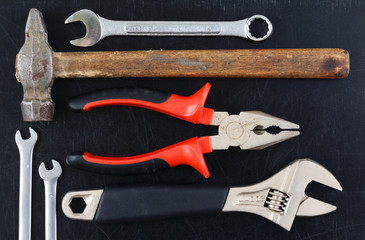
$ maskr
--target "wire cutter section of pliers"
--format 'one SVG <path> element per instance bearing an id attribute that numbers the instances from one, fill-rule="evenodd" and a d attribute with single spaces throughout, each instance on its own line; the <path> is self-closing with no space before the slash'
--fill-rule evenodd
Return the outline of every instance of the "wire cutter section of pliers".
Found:
<path id="1" fill-rule="evenodd" d="M 207 179 L 210 175 L 204 159 L 203 154 L 218 150 L 227 149 L 231 146 L 238 146 L 243 150 L 259 150 L 299 135 L 299 126 L 295 124 L 259 111 L 253 111 L 241 112 L 237 115 L 230 115 L 226 112 L 216 112 L 212 109 L 205 108 L 204 105 L 210 89 L 210 84 L 208 83 L 192 96 L 181 96 L 174 94 L 170 94 L 138 88 L 108 89 L 89 93 L 72 98 L 69 102 L 70 109 L 87 111 L 96 107 L 119 105 L 136 106 L 155 110 L 193 123 L 218 126 L 218 135 L 213 136 L 195 137 L 159 150 L 150 153 L 128 157 L 108 157 L 96 156 L 86 152 L 68 155 L 66 160 L 69 165 L 86 170 L 108 174 L 131 174 L 155 171 L 162 168 L 173 167 L 180 165 L 187 165 L 191 166 L 201 173 Z"/>

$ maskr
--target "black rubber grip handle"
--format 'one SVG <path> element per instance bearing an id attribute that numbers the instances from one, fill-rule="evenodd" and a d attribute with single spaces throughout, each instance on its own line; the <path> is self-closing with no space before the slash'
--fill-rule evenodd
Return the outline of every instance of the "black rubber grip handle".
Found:
<path id="1" fill-rule="evenodd" d="M 81 169 L 99 173 L 121 175 L 135 174 L 142 173 L 154 172 L 160 169 L 173 167 L 181 165 L 188 165 L 194 168 L 201 173 L 204 177 L 208 178 L 210 174 L 205 161 L 203 154 L 212 151 L 209 137 L 202 137 L 200 138 L 195 137 L 172 145 L 152 152 L 135 156 L 121 157 L 111 157 L 97 156 L 86 152 L 82 153 L 74 153 L 67 156 L 66 161 L 68 165 Z"/>
<path id="2" fill-rule="evenodd" d="M 98 206 L 94 221 L 99 223 L 122 222 L 126 222 L 142 220 L 162 219 L 188 215 L 196 215 L 210 213 L 218 213 L 222 211 L 225 203 L 229 188 L 228 186 L 220 185 L 141 185 L 139 186 L 122 187 L 120 186 L 107 186 L 104 191 Z"/>
<path id="3" fill-rule="evenodd" d="M 206 83 L 202 88 L 192 95 L 188 96 L 183 96 L 151 90 L 139 88 L 124 88 L 106 89 L 92 92 L 77 96 L 69 100 L 69 107 L 74 110 L 81 110 L 88 111 L 94 108 L 119 105 L 120 106 L 132 106 L 145 108 L 156 111 L 178 118 L 197 124 L 199 123 L 203 124 L 210 125 L 214 111 L 213 109 L 205 108 L 204 105 L 210 89 L 210 84 Z"/>
<path id="4" fill-rule="evenodd" d="M 85 106 L 88 108 L 96 107 L 96 103 L 105 100 L 119 99 L 123 99 L 138 100 L 151 103 L 158 104 L 165 102 L 170 98 L 171 94 L 152 90 L 141 88 L 112 88 L 108 89 L 104 89 L 87 93 L 71 98 L 68 103 L 69 107 L 73 110 L 85 110 Z M 101 104 L 101 106 L 110 105 L 116 105 L 118 104 L 112 101 L 108 104 Z M 90 105 L 89 107 L 86 105 Z"/>
<path id="5" fill-rule="evenodd" d="M 96 163 L 85 160 L 85 153 L 79 152 L 74 153 L 70 154 L 66 157 L 66 163 L 70 166 L 80 169 L 96 173 L 104 174 L 117 175 L 131 175 L 147 173 L 155 172 L 161 169 L 165 169 L 170 168 L 169 164 L 165 160 L 157 158 L 154 158 L 147 161 L 127 164 L 115 164 L 117 165 Z"/>

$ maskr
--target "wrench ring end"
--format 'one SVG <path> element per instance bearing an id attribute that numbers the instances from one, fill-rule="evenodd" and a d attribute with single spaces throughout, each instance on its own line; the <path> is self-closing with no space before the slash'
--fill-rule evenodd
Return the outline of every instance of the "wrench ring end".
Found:
<path id="1" fill-rule="evenodd" d="M 252 40 L 255 41 L 261 41 L 265 40 L 272 34 L 273 30 L 273 26 L 271 22 L 268 18 L 263 15 L 254 15 L 247 19 L 246 29 L 247 37 Z M 261 37 L 256 37 L 252 35 L 250 31 L 250 24 L 256 20 L 264 20 L 267 25 L 268 29 L 265 35 Z"/>

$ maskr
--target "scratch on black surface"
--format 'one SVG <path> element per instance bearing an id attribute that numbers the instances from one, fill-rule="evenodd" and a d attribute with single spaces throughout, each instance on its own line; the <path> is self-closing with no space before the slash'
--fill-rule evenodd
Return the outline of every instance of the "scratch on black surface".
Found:
<path id="1" fill-rule="evenodd" d="M 332 229 L 325 231 L 310 235 L 303 238 L 297 239 L 300 240 L 306 240 L 314 238 L 312 237 L 317 237 L 328 233 L 337 231 L 353 227 L 356 227 L 365 226 L 365 223 L 361 224 L 353 224 L 338 228 L 334 229 Z"/>
<path id="2" fill-rule="evenodd" d="M 100 227 L 95 223 L 94 222 L 94 226 L 108 238 L 106 239 L 111 239 L 109 235 Z"/>
<path id="3" fill-rule="evenodd" d="M 185 220 L 185 222 L 194 233 L 194 234 L 198 234 L 201 235 L 199 233 L 201 232 L 196 231 L 196 229 L 193 224 L 191 224 L 189 220 Z"/>
<path id="4" fill-rule="evenodd" d="M 0 23 L 0 27 L 3 31 L 9 40 L 11 41 L 12 45 L 14 45 L 14 47 L 18 47 L 18 45 L 14 39 L 13 39 L 6 28 L 5 28 L 1 22 Z"/>
<path id="5" fill-rule="evenodd" d="M 221 171 L 221 172 L 224 176 L 226 178 L 232 179 L 232 177 L 228 176 L 225 171 L 221 164 L 222 161 L 218 161 L 217 163 L 218 163 L 219 168 Z"/>

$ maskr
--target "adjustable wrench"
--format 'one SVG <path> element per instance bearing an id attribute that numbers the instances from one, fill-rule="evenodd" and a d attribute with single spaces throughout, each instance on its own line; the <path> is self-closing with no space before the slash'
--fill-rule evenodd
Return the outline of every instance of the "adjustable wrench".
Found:
<path id="1" fill-rule="evenodd" d="M 87 221 L 94 221 L 98 223 L 123 222 L 174 217 L 194 214 L 228 212 L 247 212 L 259 215 L 279 225 L 289 231 L 296 216 L 315 216 L 325 214 L 336 210 L 336 206 L 321 201 L 306 195 L 305 190 L 307 186 L 312 180 L 341 191 L 342 187 L 335 177 L 325 168 L 319 164 L 309 159 L 301 159 L 293 162 L 285 168 L 268 179 L 253 185 L 237 187 L 231 187 L 223 185 L 151 185 L 121 186 L 108 186 L 104 189 L 67 192 L 62 201 L 62 210 L 68 218 Z M 83 200 L 85 208 L 74 211 L 76 200 Z"/>
<path id="2" fill-rule="evenodd" d="M 30 134 L 30 139 L 23 139 L 21 135 L 19 129 L 16 133 L 15 140 L 19 150 L 20 156 L 20 178 L 19 201 L 19 240 L 31 240 L 31 203 L 32 181 L 32 160 L 33 150 L 38 137 L 37 133 L 31 128 L 29 128 Z"/>
<path id="3" fill-rule="evenodd" d="M 85 24 L 86 30 L 86 35 L 82 38 L 70 41 L 71 44 L 81 47 L 88 47 L 94 45 L 104 38 L 110 36 L 138 35 L 149 36 L 233 36 L 246 38 L 255 41 L 262 41 L 266 39 L 271 35 L 273 28 L 269 19 L 262 15 L 255 15 L 242 20 L 227 22 L 213 22 L 173 21 L 149 21 L 145 22 L 139 21 L 114 21 L 103 18 L 96 14 L 92 10 L 84 9 L 74 13 L 70 17 L 65 20 L 66 24 L 81 20 Z M 265 22 L 267 26 L 266 32 L 263 36 L 257 37 L 253 36 L 250 30 L 251 23 L 257 20 L 261 20 Z"/>
<path id="4" fill-rule="evenodd" d="M 56 199 L 57 181 L 62 172 L 62 169 L 60 165 L 56 160 L 52 160 L 53 167 L 50 171 L 46 169 L 44 163 L 41 163 L 39 167 L 39 173 L 40 177 L 44 180 L 45 194 L 45 240 L 57 240 L 57 228 L 56 205 Z"/>

